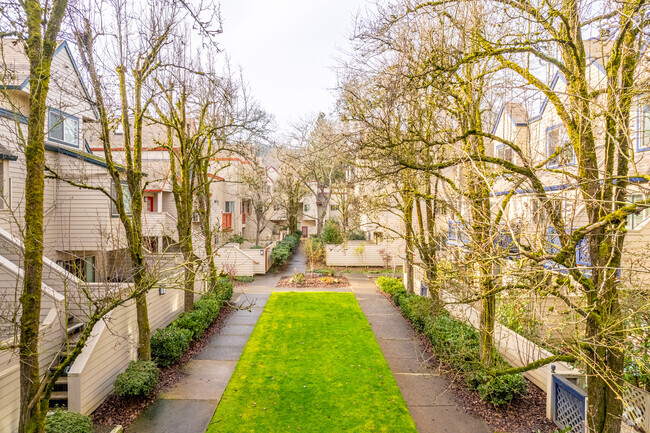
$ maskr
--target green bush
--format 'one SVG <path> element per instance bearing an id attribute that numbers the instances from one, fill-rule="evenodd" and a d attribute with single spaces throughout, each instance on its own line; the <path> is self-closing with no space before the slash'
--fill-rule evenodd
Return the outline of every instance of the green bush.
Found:
<path id="1" fill-rule="evenodd" d="M 220 309 L 222 304 L 221 300 L 219 296 L 213 297 L 205 296 L 194 303 L 194 310 L 204 311 L 209 325 L 218 317 Z"/>
<path id="2" fill-rule="evenodd" d="M 402 297 L 400 306 L 405 315 L 410 319 L 416 332 L 423 332 L 425 324 L 428 318 L 432 316 L 433 312 L 433 300 L 428 297 L 411 295 L 413 296 L 408 296 Z"/>
<path id="3" fill-rule="evenodd" d="M 231 280 L 236 281 L 243 283 L 249 283 L 255 281 L 255 278 L 252 276 L 235 276 L 231 278 L 233 279 Z"/>
<path id="4" fill-rule="evenodd" d="M 158 366 L 163 367 L 169 366 L 178 360 L 189 347 L 192 337 L 191 331 L 174 326 L 170 326 L 165 328 L 156 330 L 150 339 L 151 345 L 152 357 Z"/>
<path id="5" fill-rule="evenodd" d="M 172 322 L 174 326 L 191 331 L 193 339 L 198 339 L 211 322 L 208 317 L 208 311 L 197 309 L 185 312 L 180 315 Z"/>
<path id="6" fill-rule="evenodd" d="M 90 417 L 79 413 L 58 409 L 57 408 L 54 412 L 46 417 L 45 430 L 46 433 L 93 433 L 92 422 Z"/>
<path id="7" fill-rule="evenodd" d="M 405 316 L 409 318 L 413 324 L 414 329 L 425 334 L 432 344 L 433 350 L 438 358 L 463 373 L 468 386 L 472 389 L 476 389 L 482 399 L 496 406 L 506 404 L 518 395 L 526 394 L 527 383 L 522 374 L 498 376 L 494 376 L 488 373 L 480 362 L 480 337 L 478 331 L 469 324 L 453 318 L 445 312 L 434 314 L 432 298 L 408 294 L 403 284 L 399 279 L 380 276 L 376 281 L 380 289 L 391 295 L 395 303 L 400 306 Z M 494 354 L 497 369 L 507 368 L 508 365 L 496 350 Z"/>
<path id="8" fill-rule="evenodd" d="M 155 389 L 158 379 L 158 369 L 155 363 L 151 361 L 144 361 L 136 360 L 130 362 L 126 370 L 118 375 L 114 383 L 116 393 L 121 397 L 134 397 L 147 396 Z"/>
<path id="9" fill-rule="evenodd" d="M 340 231 L 339 224 L 334 220 L 331 219 L 326 221 L 322 229 L 321 234 L 322 239 L 324 243 L 331 244 L 340 244 L 344 241 Z"/>
<path id="10" fill-rule="evenodd" d="M 300 237 L 295 234 L 289 234 L 281 241 L 275 246 L 271 252 L 271 258 L 275 266 L 282 266 L 288 259 L 291 255 L 294 248 L 298 245 L 300 241 Z"/>
<path id="11" fill-rule="evenodd" d="M 484 376 L 484 378 L 476 387 L 481 399 L 496 406 L 507 404 L 511 402 L 516 396 L 526 394 L 527 390 L 527 382 L 522 374 L 511 374 L 513 375 L 493 376 Z"/>
<path id="12" fill-rule="evenodd" d="M 356 229 L 358 230 L 352 230 L 348 235 L 348 239 L 351 240 L 366 240 L 366 235 L 364 231 Z"/>
<path id="13" fill-rule="evenodd" d="M 245 239 L 241 236 L 237 234 L 234 234 L 230 236 L 229 242 L 241 244 L 243 243 Z"/>
<path id="14" fill-rule="evenodd" d="M 403 283 L 400 279 L 389 277 L 381 276 L 377 278 L 377 283 L 380 289 L 393 297 L 398 294 L 406 294 L 406 289 Z"/>
<path id="15" fill-rule="evenodd" d="M 334 270 L 323 268 L 325 269 L 320 269 L 314 270 L 314 272 L 322 275 L 332 277 L 335 275 L 335 271 Z"/>

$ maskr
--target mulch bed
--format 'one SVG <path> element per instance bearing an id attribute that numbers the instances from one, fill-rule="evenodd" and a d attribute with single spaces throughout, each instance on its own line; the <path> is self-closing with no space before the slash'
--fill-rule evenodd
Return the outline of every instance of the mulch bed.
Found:
<path id="1" fill-rule="evenodd" d="M 160 369 L 158 383 L 153 393 L 149 397 L 134 399 L 122 398 L 113 392 L 104 401 L 95 411 L 92 416 L 95 425 L 121 425 L 126 429 L 140 414 L 157 400 L 158 393 L 165 391 L 180 380 L 187 374 L 182 371 L 183 366 L 187 363 L 207 345 L 212 336 L 219 333 L 225 321 L 234 309 L 226 304 L 221 310 L 217 319 L 207 328 L 199 339 L 191 343 L 189 348 L 176 364 Z"/>
<path id="2" fill-rule="evenodd" d="M 546 417 L 546 393 L 527 379 L 528 385 L 528 393 L 524 396 L 516 397 L 509 405 L 496 408 L 491 404 L 481 400 L 477 392 L 469 389 L 462 375 L 450 366 L 442 362 L 435 356 L 431 343 L 425 335 L 417 333 L 424 346 L 433 368 L 437 368 L 450 382 L 450 388 L 453 393 L 454 399 L 459 406 L 467 412 L 485 420 L 489 427 L 497 432 L 516 433 L 551 433 L 557 431 L 557 427 Z M 395 305 L 391 297 L 383 291 L 377 290 L 382 294 L 401 312 L 400 308 Z M 403 316 L 409 323 L 409 319 Z"/>
<path id="3" fill-rule="evenodd" d="M 306 288 L 321 288 L 325 287 L 329 288 L 340 287 L 350 287 L 349 281 L 344 277 L 335 277 L 313 276 L 305 275 L 304 280 L 301 284 L 291 282 L 291 277 L 284 277 L 277 283 L 277 287 Z M 326 283 L 320 279 L 324 278 L 330 280 L 334 280 L 337 282 Z"/>

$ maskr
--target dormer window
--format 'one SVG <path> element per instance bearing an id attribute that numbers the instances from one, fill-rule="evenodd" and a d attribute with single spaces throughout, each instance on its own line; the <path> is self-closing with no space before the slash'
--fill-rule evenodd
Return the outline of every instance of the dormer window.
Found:
<path id="1" fill-rule="evenodd" d="M 557 155 L 548 161 L 547 167 L 551 168 L 555 168 L 563 166 L 571 165 L 575 163 L 575 156 L 572 144 L 566 131 L 563 125 L 556 125 L 547 129 L 546 132 L 547 158 L 559 151 Z"/>
<path id="2" fill-rule="evenodd" d="M 79 119 L 75 117 L 56 110 L 50 109 L 48 119 L 48 128 L 49 126 L 48 138 L 53 141 L 75 147 L 79 147 Z"/>
<path id="3" fill-rule="evenodd" d="M 646 105 L 639 110 L 638 130 L 637 151 L 643 151 L 650 150 L 650 105 Z"/>

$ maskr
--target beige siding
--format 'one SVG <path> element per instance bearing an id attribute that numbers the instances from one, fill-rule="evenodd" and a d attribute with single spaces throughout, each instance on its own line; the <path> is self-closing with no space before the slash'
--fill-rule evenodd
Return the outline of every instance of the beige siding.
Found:
<path id="1" fill-rule="evenodd" d="M 236 246 L 227 245 L 219 249 L 215 258 L 215 264 L 218 270 L 222 270 L 227 273 L 233 273 L 237 276 L 253 276 L 255 273 L 255 262 L 263 263 L 263 259 L 259 260 L 255 257 L 259 257 L 259 249 L 257 253 L 258 256 L 252 256 L 241 250 Z"/>
<path id="2" fill-rule="evenodd" d="M 125 370 L 130 360 L 136 359 L 137 353 L 137 321 L 134 301 L 115 309 L 108 319 L 97 324 L 92 335 L 82 353 L 70 368 L 69 376 L 69 406 L 70 410 L 88 414 L 98 407 L 108 394 L 113 391 L 113 383 L 117 375 Z M 151 290 L 146 297 L 149 310 L 149 318 L 152 332 L 159 328 L 167 326 L 175 317 L 183 311 L 183 302 L 184 292 L 170 287 L 181 282 L 169 280 L 165 282 L 167 286 L 166 294 L 160 295 L 157 289 Z M 201 275 L 197 279 L 197 292 L 205 289 Z"/>
<path id="3" fill-rule="evenodd" d="M 346 244 L 336 245 L 326 245 L 326 262 L 327 266 L 387 266 L 382 256 L 382 250 L 393 257 L 389 266 L 401 266 L 403 262 L 404 246 L 403 242 L 396 242 L 376 244 L 371 244 L 364 241 L 350 241 Z"/>

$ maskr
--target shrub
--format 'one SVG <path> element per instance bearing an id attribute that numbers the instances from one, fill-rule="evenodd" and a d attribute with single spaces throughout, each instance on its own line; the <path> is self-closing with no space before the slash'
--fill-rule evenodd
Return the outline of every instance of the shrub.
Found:
<path id="1" fill-rule="evenodd" d="M 330 284 L 335 284 L 339 282 L 339 279 L 331 277 L 322 277 L 321 276 L 320 281 L 327 285 Z"/>
<path id="2" fill-rule="evenodd" d="M 344 241 L 340 231 L 338 223 L 334 220 L 331 219 L 326 221 L 321 232 L 322 241 L 328 244 L 340 244 Z"/>
<path id="3" fill-rule="evenodd" d="M 366 236 L 365 232 L 362 231 L 357 229 L 358 230 L 352 230 L 348 235 L 348 239 L 351 240 L 366 240 Z"/>
<path id="4" fill-rule="evenodd" d="M 158 369 L 155 363 L 151 361 L 143 361 L 138 360 L 130 362 L 126 370 L 118 375 L 114 383 L 116 393 L 121 397 L 136 397 L 147 396 L 154 390 L 158 380 Z"/>
<path id="5" fill-rule="evenodd" d="M 208 318 L 208 312 L 205 310 L 195 309 L 181 314 L 181 315 L 172 322 L 173 326 L 174 326 L 191 331 L 193 339 L 198 339 L 206 328 L 211 323 Z"/>
<path id="6" fill-rule="evenodd" d="M 237 243 L 241 245 L 244 241 L 244 238 L 241 236 L 237 234 L 232 234 L 228 242 Z"/>
<path id="7" fill-rule="evenodd" d="M 433 301 L 431 298 L 422 296 L 410 295 L 412 296 L 404 296 L 401 300 L 401 308 L 405 315 L 410 319 L 413 324 L 414 329 L 418 332 L 423 332 L 426 321 L 432 315 L 433 307 Z"/>
<path id="8" fill-rule="evenodd" d="M 158 366 L 165 367 L 170 365 L 177 361 L 189 347 L 192 337 L 191 331 L 174 326 L 170 326 L 165 328 L 157 330 L 151 337 L 151 345 L 152 357 Z"/>
<path id="9" fill-rule="evenodd" d="M 377 278 L 377 283 L 380 289 L 385 292 L 394 297 L 397 294 L 401 293 L 406 294 L 406 289 L 403 283 L 400 279 L 388 277 L 381 276 Z"/>
<path id="10" fill-rule="evenodd" d="M 249 283 L 255 281 L 255 278 L 252 276 L 235 276 L 231 278 L 235 281 L 236 281 L 244 283 Z"/>
<path id="11" fill-rule="evenodd" d="M 205 312 L 208 325 L 214 321 L 218 317 L 222 302 L 219 295 L 215 296 L 205 296 L 194 303 L 194 309 Z"/>
<path id="12" fill-rule="evenodd" d="M 289 234 L 280 242 L 275 246 L 271 252 L 271 258 L 275 266 L 282 266 L 287 260 L 290 257 L 293 250 L 298 244 L 300 240 L 299 236 L 295 234 Z"/>
<path id="13" fill-rule="evenodd" d="M 495 376 L 490 376 L 480 383 L 476 388 L 482 400 L 491 403 L 496 406 L 510 403 L 516 396 L 526 394 L 527 390 L 527 382 L 522 374 L 514 374 L 493 377 Z"/>
<path id="14" fill-rule="evenodd" d="M 293 283 L 298 284 L 302 284 L 304 281 L 305 277 L 304 273 L 294 273 L 290 279 L 290 282 Z"/>
<path id="15" fill-rule="evenodd" d="M 210 294 L 214 299 L 218 299 L 223 306 L 228 300 L 230 300 L 233 294 L 233 286 L 232 281 L 231 283 L 227 277 L 218 278 L 216 287 L 215 292 Z"/>
<path id="16" fill-rule="evenodd" d="M 323 268 L 325 269 L 318 269 L 313 271 L 316 273 L 321 274 L 325 276 L 330 276 L 330 277 L 334 276 L 335 272 L 334 270 Z"/>
<path id="17" fill-rule="evenodd" d="M 58 409 L 56 409 L 53 413 L 47 416 L 45 426 L 45 433 L 93 433 L 92 422 L 90 417 L 82 414 Z"/>

